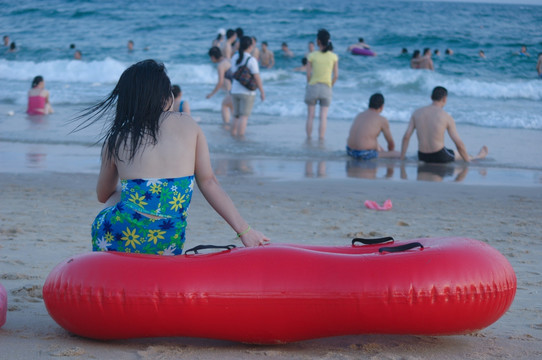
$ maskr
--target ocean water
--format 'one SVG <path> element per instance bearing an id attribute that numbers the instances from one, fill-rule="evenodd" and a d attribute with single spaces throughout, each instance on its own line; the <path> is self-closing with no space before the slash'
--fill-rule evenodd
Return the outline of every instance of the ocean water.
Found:
<path id="1" fill-rule="evenodd" d="M 275 1 L 266 3 L 242 0 L 230 3 L 219 1 L 156 1 L 139 2 L 120 0 L 114 2 L 53 0 L 49 1 L 0 1 L 0 34 L 9 36 L 17 45 L 17 53 L 0 52 L 0 126 L 0 148 L 10 148 L 11 144 L 57 145 L 70 148 L 95 144 L 102 128 L 96 126 L 79 133 L 70 134 L 73 124 L 66 122 L 78 111 L 104 97 L 111 91 L 123 70 L 134 62 L 149 58 L 164 62 L 172 82 L 183 86 L 183 99 L 189 100 L 194 118 L 199 120 L 209 139 L 211 151 L 219 156 L 261 156 L 273 159 L 327 160 L 344 159 L 344 143 L 350 123 L 355 115 L 366 108 L 369 95 L 381 91 L 387 99 L 383 115 L 390 120 L 397 146 L 413 110 L 430 102 L 430 92 L 435 85 L 445 86 L 449 91 L 447 110 L 457 122 L 471 152 L 483 142 L 494 144 L 488 166 L 542 170 L 542 83 L 535 70 L 538 53 L 542 52 L 542 6 L 404 1 Z M 215 68 L 206 54 L 219 29 L 242 27 L 246 34 L 268 42 L 277 62 L 274 68 L 261 70 L 267 101 L 257 100 L 250 120 L 246 142 L 235 141 L 221 128 L 220 111 L 221 94 L 205 99 L 217 80 Z M 318 28 L 328 28 L 339 60 L 339 79 L 335 86 L 325 146 L 304 143 L 304 122 L 306 107 L 303 101 L 306 75 L 293 71 L 307 51 L 307 42 L 314 41 Z M 44 119 L 31 119 L 25 115 L 26 97 L 32 78 L 37 75 L 44 76 L 56 113 Z M 433 57 L 435 72 L 409 69 L 410 56 L 399 55 L 403 46 L 409 50 L 428 48 L 441 50 L 441 56 Z M 361 36 L 378 53 L 376 57 L 351 56 L 345 49 Z M 287 59 L 281 55 L 280 45 L 285 40 L 296 56 Z M 72 43 L 84 54 L 81 61 L 73 60 Z M 521 45 L 526 45 L 531 58 L 517 55 Z M 128 40 L 134 40 L 136 50 L 129 52 L 126 45 Z M 415 158 L 415 138 L 408 154 Z M 453 49 L 454 55 L 444 55 L 445 48 Z M 478 50 L 484 50 L 486 59 L 479 58 Z M 519 152 L 520 147 L 533 147 L 529 151 Z M 469 134 L 463 134 L 461 128 L 469 129 Z"/>

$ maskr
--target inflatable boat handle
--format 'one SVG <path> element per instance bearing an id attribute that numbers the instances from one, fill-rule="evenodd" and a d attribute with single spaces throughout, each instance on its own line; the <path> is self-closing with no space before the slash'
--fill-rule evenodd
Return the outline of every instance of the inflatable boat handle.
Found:
<path id="1" fill-rule="evenodd" d="M 382 237 L 380 238 L 369 239 L 361 238 L 354 238 L 352 241 L 352 245 L 355 245 L 355 243 L 359 242 L 366 245 L 369 245 L 382 243 L 390 241 L 394 241 L 393 237 Z"/>
<path id="2" fill-rule="evenodd" d="M 415 248 L 415 247 L 419 247 L 422 249 L 424 248 L 422 244 L 418 242 L 412 242 L 414 243 L 410 243 L 398 246 L 392 247 L 385 247 L 379 248 L 379 253 L 386 252 L 400 252 Z"/>
<path id="3" fill-rule="evenodd" d="M 186 254 L 193 251 L 195 253 L 193 254 L 198 254 L 199 249 L 200 250 L 211 249 L 219 249 L 230 250 L 234 248 L 236 248 L 236 246 L 232 244 L 228 245 L 221 246 L 217 245 L 199 245 L 190 249 L 186 250 L 185 253 Z"/>

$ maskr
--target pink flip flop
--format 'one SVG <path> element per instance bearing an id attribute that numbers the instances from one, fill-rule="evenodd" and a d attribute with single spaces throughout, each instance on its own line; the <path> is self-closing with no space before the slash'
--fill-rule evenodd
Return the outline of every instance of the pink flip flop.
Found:
<path id="1" fill-rule="evenodd" d="M 382 206 L 378 205 L 375 201 L 370 200 L 366 200 L 365 203 L 364 203 L 367 208 L 375 210 L 384 211 L 391 210 L 392 208 L 392 203 L 390 199 L 387 199 Z"/>

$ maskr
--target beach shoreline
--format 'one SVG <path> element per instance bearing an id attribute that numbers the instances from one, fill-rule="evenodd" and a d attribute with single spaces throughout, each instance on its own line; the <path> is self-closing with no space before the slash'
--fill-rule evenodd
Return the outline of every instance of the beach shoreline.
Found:
<path id="1" fill-rule="evenodd" d="M 324 142 L 307 140 L 304 130 L 305 119 L 292 117 L 290 123 L 272 124 L 276 117 L 254 113 L 249 120 L 246 137 L 241 140 L 233 138 L 221 121 L 220 114 L 215 112 L 195 112 L 194 117 L 200 120 L 199 124 L 206 136 L 209 145 L 213 167 L 217 174 L 232 175 L 247 175 L 287 180 L 301 180 L 312 177 L 381 179 L 397 181 L 412 181 L 459 182 L 464 184 L 542 186 L 542 150 L 538 145 L 542 130 L 485 128 L 468 124 L 457 124 L 458 131 L 469 152 L 476 153 L 481 145 L 487 145 L 489 149 L 488 158 L 468 164 L 462 161 L 441 165 L 426 164 L 417 161 L 417 139 L 411 139 L 405 162 L 395 159 L 380 159 L 368 161 L 356 161 L 346 155 L 345 146 L 351 122 L 330 117 L 328 127 L 328 133 Z M 78 123 L 71 120 L 80 109 L 70 106 L 57 106 L 57 113 L 44 117 L 33 117 L 18 113 L 14 116 L 1 115 L 8 107 L 0 104 L 0 173 L 17 173 L 36 174 L 56 172 L 98 174 L 100 166 L 100 148 L 98 144 L 102 123 L 95 124 L 93 128 L 74 132 Z M 408 124 L 392 121 L 390 126 L 396 149 L 400 149 L 401 139 Z M 445 146 L 456 149 L 450 138 L 446 135 Z M 386 144 L 381 134 L 379 140 L 381 146 Z"/>
<path id="2" fill-rule="evenodd" d="M 347 245 L 354 236 L 375 237 L 391 235 L 398 239 L 412 239 L 422 237 L 461 236 L 474 238 L 488 243 L 505 255 L 515 269 L 518 280 L 518 289 L 515 300 L 510 309 L 501 319 L 486 329 L 470 335 L 436 337 L 424 336 L 357 335 L 313 340 L 277 346 L 253 346 L 214 340 L 183 338 L 140 339 L 103 342 L 73 336 L 58 326 L 48 315 L 41 298 L 41 288 L 48 274 L 56 264 L 73 255 L 90 251 L 90 224 L 101 207 L 96 198 L 94 191 L 97 174 L 42 173 L 38 177 L 34 174 L 1 174 L 0 186 L 4 191 L 0 219 L 0 280 L 8 292 L 8 321 L 0 331 L 4 355 L 9 359 L 72 357 L 80 358 L 163 359 L 198 358 L 202 359 L 285 358 L 303 359 L 316 358 L 405 358 L 458 359 L 469 358 L 488 359 L 496 357 L 530 359 L 542 356 L 542 309 L 537 299 L 542 289 L 538 260 L 542 254 L 542 238 L 539 220 L 542 196 L 537 186 L 486 186 L 482 185 L 460 186 L 452 183 L 383 181 L 354 178 L 304 178 L 300 180 L 279 180 L 268 177 L 236 175 L 219 175 L 219 180 L 249 223 L 269 236 L 273 242 L 327 245 Z M 215 213 L 196 189 L 189 212 L 186 249 L 199 244 L 224 244 L 235 243 L 233 230 Z M 393 203 L 393 209 L 385 213 L 364 208 L 363 201 L 370 199 L 380 203 L 389 198 Z"/>
<path id="3" fill-rule="evenodd" d="M 376 159 L 368 161 L 359 161 L 346 156 L 330 158 L 287 159 L 268 156 L 238 155 L 213 153 L 210 158 L 216 175 L 262 177 L 276 180 L 293 181 L 301 181 L 312 178 L 322 178 L 341 179 L 352 178 L 404 182 L 420 181 L 427 182 L 452 182 L 467 185 L 502 186 L 506 185 L 534 187 L 542 186 L 542 170 L 501 166 L 495 166 L 490 162 L 478 161 L 468 164 L 461 161 L 447 164 L 428 164 L 411 159 L 404 161 L 397 159 Z M 56 173 L 69 174 L 75 172 L 83 174 L 98 174 L 100 166 L 98 147 L 79 146 L 58 144 L 43 144 L 0 141 L 0 153 L 2 157 L 0 170 L 0 174 L 31 174 L 35 176 Z"/>

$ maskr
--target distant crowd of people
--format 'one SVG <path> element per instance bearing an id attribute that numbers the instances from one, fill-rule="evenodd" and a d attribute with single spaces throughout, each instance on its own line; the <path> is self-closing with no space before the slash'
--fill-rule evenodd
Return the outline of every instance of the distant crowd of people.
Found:
<path id="1" fill-rule="evenodd" d="M 419 148 L 418 159 L 428 162 L 447 162 L 461 159 L 468 161 L 484 158 L 489 150 L 484 145 L 477 155 L 472 156 L 468 154 L 456 130 L 453 118 L 443 110 L 448 95 L 446 89 L 439 86 L 434 89 L 432 96 L 432 104 L 413 113 L 402 143 L 401 152 L 396 151 L 387 120 L 380 115 L 384 107 L 384 96 L 378 93 L 371 96 L 368 109 L 357 115 L 350 130 L 346 150 L 347 154 L 357 159 L 366 160 L 378 157 L 391 157 L 404 158 L 410 137 L 417 130 Z M 243 28 L 220 30 L 208 52 L 211 61 L 217 64 L 217 82 L 213 90 L 205 97 L 210 98 L 223 90 L 221 109 L 223 123 L 230 127 L 232 136 L 244 136 L 258 90 L 261 100 L 265 101 L 265 93 L 259 67 L 272 68 L 275 64 L 275 53 L 270 50 L 265 40 L 258 49 L 256 37 L 244 35 Z M 330 34 L 325 28 L 317 31 L 315 42 L 310 41 L 301 66 L 293 70 L 306 72 L 307 83 L 304 100 L 307 106 L 306 133 L 308 140 L 312 137 L 314 118 L 319 104 L 319 119 L 318 138 L 323 141 L 326 131 L 328 110 L 332 99 L 333 87 L 339 76 L 339 56 L 334 53 Z M 27 114 L 33 115 L 54 113 L 49 100 L 49 94 L 42 76 L 35 76 L 28 94 Z M 410 68 L 434 70 L 432 55 L 440 55 L 439 51 L 425 48 L 422 55 L 419 50 L 415 50 L 410 61 Z M 171 89 L 173 100 L 172 110 L 191 115 L 189 102 L 181 99 L 183 94 L 179 85 L 174 84 Z M 366 43 L 363 38 L 359 38 L 357 43 L 350 45 L 347 50 L 371 50 L 371 46 Z M 457 148 L 457 153 L 444 147 L 444 132 L 449 133 Z M 290 58 L 295 56 L 284 41 L 281 45 L 281 52 L 284 57 Z M 9 35 L 4 35 L 4 47 L 9 47 L 9 51 L 16 51 L 15 43 L 10 41 Z M 389 145 L 387 151 L 378 144 L 377 139 L 381 132 Z M 539 53 L 536 67 L 539 77 L 542 78 L 542 53 Z M 70 48 L 74 50 L 74 59 L 82 59 L 82 52 L 71 43 Z M 517 55 L 529 57 L 526 46 L 522 46 Z M 127 51 L 134 51 L 134 42 L 130 39 L 127 43 Z M 451 56 L 454 51 L 446 49 L 445 54 Z M 408 49 L 402 49 L 401 54 L 408 54 Z M 480 49 L 479 56 L 485 57 L 484 51 Z"/>
<path id="2" fill-rule="evenodd" d="M 417 129 L 419 144 L 418 156 L 421 161 L 443 163 L 461 159 L 467 162 L 485 157 L 489 150 L 484 146 L 476 156 L 469 155 L 457 132 L 453 118 L 443 110 L 448 95 L 446 89 L 439 86 L 434 89 L 432 96 L 433 103 L 414 112 L 402 142 L 401 152 L 395 151 L 395 144 L 389 128 L 389 121 L 380 115 L 384 107 L 384 95 L 377 93 L 370 97 L 369 109 L 357 115 L 348 135 L 346 153 L 357 160 L 368 160 L 379 157 L 394 157 L 404 159 L 411 134 Z M 217 64 L 218 80 L 213 90 L 207 95 L 208 99 L 222 89 L 224 93 L 222 108 L 223 122 L 228 125 L 231 111 L 234 119 L 232 135 L 244 135 L 248 118 L 251 112 L 257 87 L 263 101 L 265 97 L 262 81 L 259 75 L 259 66 L 272 67 L 274 63 L 274 55 L 269 50 L 266 42 L 262 42 L 261 50 L 257 50 L 255 37 L 244 36 L 242 29 L 230 29 L 218 35 L 208 53 L 212 62 Z M 325 29 L 319 29 L 316 36 L 317 51 L 311 41 L 303 65 L 306 72 L 307 85 L 304 100 L 307 106 L 306 135 L 309 140 L 312 136 L 316 105 L 320 107 L 318 136 L 322 140 L 325 136 L 328 110 L 332 99 L 332 89 L 339 76 L 338 56 L 334 53 L 330 33 Z M 242 66 L 246 66 L 255 79 L 256 87 L 250 89 L 240 81 L 236 74 Z M 418 68 L 433 69 L 430 49 L 425 49 L 423 57 L 413 62 L 413 67 Z M 444 148 L 444 136 L 447 131 L 457 147 L 457 154 L 451 149 Z M 371 49 L 360 37 L 358 43 L 352 45 L 346 50 L 361 49 Z M 387 152 L 380 146 L 377 139 L 382 132 L 389 146 Z M 293 56 L 286 43 L 282 43 L 283 56 Z M 452 51 L 447 49 L 447 53 L 451 55 Z"/>
<path id="3" fill-rule="evenodd" d="M 18 51 L 18 49 L 15 42 L 10 40 L 9 35 L 3 35 L 3 46 L 6 50 L 6 52 L 10 53 L 14 53 Z M 82 60 L 83 54 L 81 50 L 76 48 L 76 45 L 73 43 L 69 45 L 69 49 L 73 52 L 73 60 Z M 127 50 L 130 52 L 134 51 L 134 41 L 130 39 L 127 43 Z M 148 50 L 148 47 L 145 47 L 144 50 Z"/>

